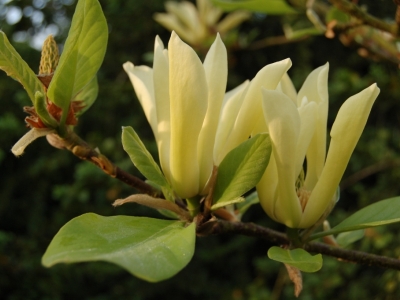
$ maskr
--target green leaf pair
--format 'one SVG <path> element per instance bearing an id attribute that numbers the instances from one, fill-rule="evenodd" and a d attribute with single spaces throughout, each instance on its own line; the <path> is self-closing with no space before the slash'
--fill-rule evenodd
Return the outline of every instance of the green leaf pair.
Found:
<path id="1" fill-rule="evenodd" d="M 71 27 L 57 68 L 48 89 L 47 97 L 63 110 L 63 114 L 61 120 L 61 124 L 65 123 L 68 113 L 70 102 L 88 85 L 88 89 L 82 93 L 87 94 L 90 90 L 96 96 L 98 87 L 94 87 L 93 79 L 99 69 L 104 57 L 106 49 L 108 36 L 108 29 L 106 21 L 100 5 L 97 0 L 79 0 L 72 21 Z M 85 98 L 88 103 L 93 102 L 93 96 Z M 88 84 L 92 81 L 92 86 Z"/>
<path id="2" fill-rule="evenodd" d="M 105 54 L 108 36 L 108 30 L 106 21 L 100 5 L 97 0 L 80 0 L 77 5 L 70 30 L 59 63 L 48 87 L 47 94 L 48 99 L 61 108 L 63 112 L 59 125 L 62 130 L 67 118 L 70 107 L 71 101 L 76 100 L 81 100 L 85 110 L 92 104 L 97 96 L 97 82 L 95 76 L 103 60 Z M 46 126 L 56 129 L 56 124 L 49 118 L 49 114 L 45 108 L 43 100 L 37 106 L 36 92 L 39 92 L 44 98 L 45 94 L 42 84 L 34 73 L 9 42 L 4 32 L 0 32 L 0 69 L 4 70 L 8 75 L 16 79 L 23 85 L 36 109 L 41 108 L 37 112 L 39 116 L 44 122 Z"/>
<path id="3" fill-rule="evenodd" d="M 213 210 L 234 203 L 244 201 L 241 196 L 252 188 L 257 184 L 264 172 L 268 164 L 271 152 L 271 144 L 268 134 L 259 134 L 244 142 L 228 153 L 218 168 L 218 174 L 213 197 L 214 201 Z M 158 165 L 146 148 L 135 131 L 130 127 L 123 127 L 122 137 L 122 141 L 124 149 L 128 154 L 134 164 L 143 175 L 149 180 L 162 188 L 165 196 L 169 200 L 174 201 L 171 197 L 173 194 L 172 188 L 167 181 Z"/>

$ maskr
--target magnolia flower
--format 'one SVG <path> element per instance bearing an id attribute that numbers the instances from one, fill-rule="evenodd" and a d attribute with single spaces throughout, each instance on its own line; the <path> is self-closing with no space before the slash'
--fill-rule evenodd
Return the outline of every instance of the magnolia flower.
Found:
<path id="1" fill-rule="evenodd" d="M 346 100 L 339 111 L 330 133 L 331 139 L 328 153 L 326 159 L 326 129 L 328 109 L 328 92 L 327 88 L 328 64 L 315 70 L 310 74 L 297 94 L 288 76 L 283 78 L 277 90 L 269 90 L 263 89 L 263 99 L 262 104 L 265 121 L 256 131 L 267 130 L 270 135 L 273 149 L 269 164 L 261 180 L 257 186 L 260 202 L 263 208 L 272 219 L 293 228 L 308 228 L 317 222 L 332 205 L 336 200 L 336 191 L 352 153 L 364 128 L 372 106 L 379 92 L 379 88 L 375 84 Z M 307 162 L 305 181 L 302 177 L 305 157 Z"/>
<path id="2" fill-rule="evenodd" d="M 149 122 L 151 126 L 157 142 L 161 167 L 166 177 L 178 195 L 183 198 L 190 198 L 199 194 L 203 191 L 212 172 L 213 164 L 213 148 L 218 122 L 218 118 L 225 92 L 227 77 L 227 55 L 225 47 L 218 34 L 203 63 L 203 65 L 193 49 L 179 39 L 177 34 L 173 31 L 168 46 L 168 50 L 164 49 L 162 41 L 156 36 L 155 44 L 153 69 L 146 66 L 134 66 L 131 62 L 124 63 L 124 68 L 129 76 Z"/>
<path id="3" fill-rule="evenodd" d="M 165 7 L 168 13 L 157 13 L 153 16 L 155 20 L 170 31 L 174 31 L 185 41 L 192 45 L 202 45 L 214 36 L 217 31 L 223 36 L 226 33 L 240 24 L 251 16 L 250 12 L 240 11 L 236 11 L 229 14 L 222 20 L 218 22 L 223 14 L 222 10 L 213 6 L 209 0 L 197 0 L 197 10 L 193 3 L 186 1 L 179 2 L 169 1 L 166 2 Z"/>
<path id="4" fill-rule="evenodd" d="M 134 66 L 131 62 L 124 63 L 124 68 L 129 76 L 155 136 L 158 148 L 161 167 L 165 176 L 180 198 L 190 198 L 199 194 L 208 194 L 208 182 L 212 172 L 213 166 L 218 166 L 228 152 L 247 139 L 259 120 L 263 119 L 262 110 L 262 97 L 261 88 L 270 89 L 275 89 L 290 66 L 292 62 L 288 59 L 263 67 L 251 82 L 247 81 L 238 87 L 225 94 L 227 75 L 227 56 L 226 49 L 219 36 L 215 40 L 202 64 L 193 49 L 187 45 L 173 32 L 169 41 L 168 50 L 164 49 L 162 42 L 157 36 L 155 43 L 153 69 L 146 66 Z"/>

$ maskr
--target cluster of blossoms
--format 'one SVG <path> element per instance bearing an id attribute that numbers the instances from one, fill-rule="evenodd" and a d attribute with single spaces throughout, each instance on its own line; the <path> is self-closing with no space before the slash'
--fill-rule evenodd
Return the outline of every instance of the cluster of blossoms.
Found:
<path id="1" fill-rule="evenodd" d="M 227 78 L 227 55 L 225 47 L 218 34 L 203 63 L 193 49 L 186 44 L 173 32 L 166 50 L 158 36 L 155 43 L 153 68 L 145 66 L 135 66 L 129 62 L 124 65 L 156 138 L 161 167 L 167 179 L 179 197 L 188 198 L 208 193 L 208 182 L 214 166 L 218 166 L 228 152 L 253 135 L 268 131 L 272 144 L 272 153 L 269 164 L 257 188 L 261 205 L 271 218 L 293 228 L 308 228 L 317 222 L 336 200 L 336 191 L 350 157 L 363 130 L 373 104 L 380 90 L 375 84 L 348 99 L 342 106 L 331 129 L 331 143 L 326 157 L 326 138 L 328 107 L 328 64 L 318 68 L 309 75 L 299 92 L 295 90 L 287 72 L 291 65 L 290 59 L 268 65 L 259 71 L 253 80 L 245 82 L 231 91 L 225 93 Z M 305 180 L 297 180 L 304 173 L 303 166 L 306 159 L 307 170 Z"/>

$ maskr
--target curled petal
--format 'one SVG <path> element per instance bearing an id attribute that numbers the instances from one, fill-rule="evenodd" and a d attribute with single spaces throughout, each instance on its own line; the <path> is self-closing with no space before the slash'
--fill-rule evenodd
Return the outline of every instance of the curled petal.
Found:
<path id="1" fill-rule="evenodd" d="M 207 109 L 207 102 L 208 94 L 207 81 L 204 69 L 197 55 L 191 47 L 181 41 L 177 35 L 173 32 L 169 42 L 169 61 L 170 63 L 169 76 L 171 132 L 171 147 L 170 158 L 171 176 L 172 183 L 178 195 L 183 198 L 189 198 L 198 194 L 199 190 L 199 171 L 197 151 L 198 138 Z"/>
<path id="2" fill-rule="evenodd" d="M 222 34 L 228 32 L 229 30 L 233 29 L 251 17 L 251 13 L 250 13 L 246 11 L 236 11 L 227 15 L 217 26 L 217 31 L 221 33 Z"/>
<path id="3" fill-rule="evenodd" d="M 240 110 L 232 132 L 232 138 L 240 143 L 247 139 L 253 131 L 260 118 L 262 118 L 262 88 L 270 90 L 274 90 L 279 83 L 282 77 L 290 67 L 291 63 L 290 59 L 286 59 L 266 66 L 258 72 L 254 79 L 251 82 L 247 92 L 241 109 Z"/>
<path id="4" fill-rule="evenodd" d="M 307 97 L 308 101 L 317 103 L 316 120 L 316 125 L 315 132 L 307 152 L 307 174 L 305 182 L 305 185 L 308 190 L 312 190 L 318 180 L 324 166 L 326 153 L 326 143 L 328 108 L 328 88 L 327 84 L 328 78 L 329 65 L 328 63 L 316 69 L 309 74 L 298 94 L 297 102 L 299 106 L 304 97 Z"/>
<path id="5" fill-rule="evenodd" d="M 145 113 L 147 119 L 151 127 L 157 140 L 157 117 L 156 112 L 154 95 L 153 74 L 153 70 L 146 66 L 135 66 L 130 62 L 126 62 L 128 63 L 123 64 L 123 68 L 127 73 L 134 87 L 137 96 Z"/>
<path id="6" fill-rule="evenodd" d="M 217 131 L 216 136 L 214 147 L 214 164 L 218 166 L 229 151 L 239 145 L 243 141 L 231 138 L 231 134 L 237 117 L 243 102 L 246 93 L 249 85 L 249 81 L 246 81 L 234 89 L 226 93 L 224 99 Z"/>
<path id="7" fill-rule="evenodd" d="M 226 49 L 219 35 L 218 34 L 207 55 L 204 62 L 204 67 L 208 88 L 208 106 L 207 111 L 199 138 L 198 145 L 199 164 L 200 170 L 200 188 L 205 186 L 211 174 L 213 166 L 213 151 L 215 138 L 222 104 L 224 98 L 226 87 L 228 69 L 227 64 L 227 54 Z"/>
<path id="8" fill-rule="evenodd" d="M 301 219 L 302 212 L 295 188 L 294 184 L 297 178 L 296 170 L 296 149 L 300 133 L 301 120 L 296 107 L 292 100 L 282 93 L 278 91 L 274 91 L 262 89 L 263 97 L 263 110 L 270 137 L 278 175 L 278 183 L 277 190 L 274 201 L 274 216 L 289 227 L 297 227 Z M 260 201 L 271 201 L 271 199 L 260 199 Z"/>
<path id="9" fill-rule="evenodd" d="M 299 114 L 301 122 L 300 133 L 298 144 L 296 148 L 296 163 L 295 174 L 299 175 L 302 169 L 305 158 L 306 153 L 309 146 L 312 138 L 314 134 L 316 126 L 316 121 L 317 113 L 316 115 L 317 108 L 317 104 L 314 102 L 308 102 L 306 98 L 304 98 L 305 101 L 298 109 Z"/>
<path id="10" fill-rule="evenodd" d="M 159 152 L 160 164 L 167 179 L 170 180 L 170 168 L 169 164 L 170 158 L 170 109 L 169 86 L 169 68 L 168 53 L 165 49 L 161 39 L 157 36 L 155 41 L 153 69 L 153 76 L 154 94 L 156 107 L 157 129 L 158 134 L 157 139 L 157 144 Z"/>
<path id="11" fill-rule="evenodd" d="M 325 211 L 330 204 L 335 194 L 338 185 L 342 177 L 351 155 L 359 139 L 364 128 L 374 102 L 380 91 L 375 83 L 368 88 L 349 98 L 342 106 L 339 111 L 331 131 L 331 140 L 326 162 L 320 178 L 312 192 L 304 212 L 300 227 L 305 228 L 314 224 Z"/>
<path id="12" fill-rule="evenodd" d="M 183 39 L 191 44 L 196 42 L 196 40 L 195 36 L 193 36 L 192 32 L 180 22 L 178 18 L 174 15 L 163 13 L 156 13 L 153 17 L 156 22 L 157 22 L 166 28 L 170 31 L 174 31 Z"/>

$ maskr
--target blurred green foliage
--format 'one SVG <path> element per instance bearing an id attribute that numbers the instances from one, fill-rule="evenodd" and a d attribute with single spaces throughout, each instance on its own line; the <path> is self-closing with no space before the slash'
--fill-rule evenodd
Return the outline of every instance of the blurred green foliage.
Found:
<path id="1" fill-rule="evenodd" d="M 107 263 L 90 263 L 70 265 L 58 265 L 48 270 L 40 265 L 40 260 L 50 241 L 60 227 L 72 218 L 87 212 L 94 212 L 105 216 L 118 215 L 155 216 L 156 212 L 131 204 L 116 208 L 111 207 L 111 201 L 130 195 L 133 191 L 121 183 L 111 179 L 89 163 L 80 161 L 69 153 L 52 148 L 43 138 L 30 145 L 22 157 L 16 159 L 9 150 L 25 131 L 23 105 L 31 105 L 28 96 L 17 82 L 0 72 L 0 94 L 3 107 L 0 114 L 0 164 L 1 168 L 0 193 L 0 294 L 2 299 L 213 299 L 294 299 L 292 286 L 282 265 L 267 259 L 268 241 L 240 236 L 223 236 L 198 238 L 195 256 L 191 263 L 174 278 L 154 285 L 133 277 L 124 270 Z M 340 106 L 346 99 L 374 82 L 382 89 L 374 106 L 366 128 L 344 176 L 341 198 L 329 220 L 333 226 L 359 208 L 382 199 L 400 195 L 400 95 L 398 66 L 387 62 L 368 60 L 359 56 L 353 48 L 346 48 L 336 39 L 315 36 L 304 41 L 254 50 L 236 50 L 229 53 L 229 68 L 228 90 L 245 80 L 253 78 L 257 71 L 265 65 L 289 57 L 293 60 L 293 66 L 289 73 L 298 89 L 310 71 L 328 61 L 330 65 L 329 87 L 330 95 L 329 127 L 333 121 Z M 152 13 L 164 11 L 163 0 L 117 1 L 101 1 L 109 27 L 109 42 L 105 60 L 99 72 L 99 96 L 97 101 L 79 122 L 77 132 L 92 145 L 97 147 L 120 167 L 140 177 L 121 145 L 121 126 L 133 126 L 156 158 L 156 149 L 151 131 L 129 81 L 121 66 L 129 60 L 138 65 L 149 64 L 155 35 L 159 34 L 166 44 L 170 34 L 152 20 Z M 304 289 L 299 299 L 400 299 L 400 272 L 350 264 L 325 257 L 322 271 L 304 275 Z M 16 2 L 0 1 L 0 9 L 12 6 L 27 10 L 28 5 L 44 15 L 40 24 L 28 16 L 13 24 L 7 24 L 5 14 L 0 14 L 0 27 L 9 37 L 15 48 L 34 70 L 38 69 L 40 53 L 29 46 L 29 38 L 53 23 L 60 29 L 56 39 L 59 44 L 64 42 L 75 3 L 65 0 L 23 0 Z M 400 242 L 399 224 L 366 230 L 365 238 L 348 247 L 391 257 L 400 257 Z M 241 36 L 252 35 L 257 39 L 282 35 L 280 17 L 258 14 L 240 27 Z M 393 19 L 395 7 L 392 1 L 365 0 L 358 3 L 367 7 L 377 16 Z M 270 221 L 259 206 L 255 204 L 242 219 L 281 230 L 281 226 Z M 27 31 L 26 42 L 15 42 L 16 34 Z"/>

